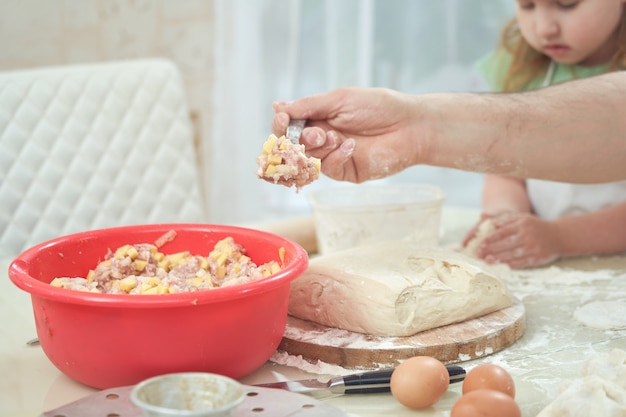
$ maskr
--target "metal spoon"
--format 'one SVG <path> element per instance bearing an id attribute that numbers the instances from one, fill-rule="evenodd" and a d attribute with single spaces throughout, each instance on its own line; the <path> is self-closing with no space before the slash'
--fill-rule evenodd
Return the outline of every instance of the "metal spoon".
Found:
<path id="1" fill-rule="evenodd" d="M 306 119 L 291 119 L 287 128 L 286 135 L 287 139 L 288 139 L 294 144 L 298 144 L 301 135 L 304 128 L 306 124 Z"/>

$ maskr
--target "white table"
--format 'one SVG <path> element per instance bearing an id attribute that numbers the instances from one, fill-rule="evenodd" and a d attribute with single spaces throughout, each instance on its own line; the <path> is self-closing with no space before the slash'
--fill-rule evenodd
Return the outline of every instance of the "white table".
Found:
<path id="1" fill-rule="evenodd" d="M 626 330 L 608 331 L 582 326 L 571 317 L 575 309 L 591 300 L 617 299 L 618 294 L 626 294 L 626 257 L 576 259 L 559 262 L 555 266 L 524 273 L 528 277 L 512 276 L 507 282 L 513 293 L 525 303 L 527 316 L 527 329 L 523 337 L 512 346 L 502 351 L 462 365 L 468 369 L 480 362 L 495 362 L 507 368 L 516 380 L 517 398 L 525 417 L 533 417 L 557 395 L 560 384 L 579 376 L 582 362 L 588 357 L 617 348 L 626 349 Z M 2 260 L 0 264 L 0 347 L 0 417 L 37 417 L 44 411 L 56 408 L 96 391 L 75 382 L 58 371 L 48 360 L 39 346 L 28 346 L 26 342 L 36 336 L 29 295 L 16 288 L 6 276 L 9 260 Z M 452 386 L 443 399 L 433 407 L 423 410 L 409 410 L 397 403 L 390 394 L 378 394 L 334 397 L 323 400 L 353 416 L 420 416 L 447 417 L 454 402 L 460 395 L 460 383 Z M 443 217 L 444 232 L 443 245 L 457 242 L 477 217 L 477 212 L 446 208 Z M 295 379 L 319 376 L 294 367 L 269 363 L 240 381 L 247 384 L 267 382 L 282 379 Z"/>

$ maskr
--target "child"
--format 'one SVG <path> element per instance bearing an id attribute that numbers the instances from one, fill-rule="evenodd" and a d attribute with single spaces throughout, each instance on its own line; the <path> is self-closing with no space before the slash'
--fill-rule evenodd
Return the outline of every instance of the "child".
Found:
<path id="1" fill-rule="evenodd" d="M 514 268 L 534 267 L 551 262 L 561 257 L 626 252 L 626 181 L 593 185 L 573 184 L 499 176 L 488 174 L 485 179 L 481 220 L 490 219 L 493 229 L 478 247 L 475 254 L 488 262 L 503 262 Z M 480 63 L 479 67 L 487 80 L 495 90 L 503 92 L 527 91 L 577 78 L 583 78 L 626 68 L 626 0 L 517 0 L 517 15 L 503 30 L 500 48 Z M 476 236 L 478 225 L 464 238 L 464 247 Z M 560 123 L 556 117 L 552 123 Z M 595 158 L 592 154 L 585 157 Z"/>

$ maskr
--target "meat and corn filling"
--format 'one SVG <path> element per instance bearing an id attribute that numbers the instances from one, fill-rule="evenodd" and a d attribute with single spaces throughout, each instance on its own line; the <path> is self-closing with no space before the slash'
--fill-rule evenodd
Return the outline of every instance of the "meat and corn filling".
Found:
<path id="1" fill-rule="evenodd" d="M 298 190 L 305 185 L 309 184 L 319 178 L 321 167 L 321 163 L 320 159 L 312 157 L 307 157 L 304 151 L 304 145 L 300 144 L 294 144 L 284 136 L 278 137 L 271 134 L 264 143 L 262 149 L 262 154 L 256 159 L 259 166 L 257 173 L 258 177 L 270 182 L 284 185 L 288 187 L 295 186 Z"/>
<path id="2" fill-rule="evenodd" d="M 162 253 L 156 245 L 148 244 L 123 245 L 114 252 L 109 251 L 104 260 L 88 273 L 87 277 L 68 277 L 56 278 L 51 282 L 53 286 L 98 293 L 125 294 L 160 294 L 189 292 L 229 286 L 256 280 L 276 273 L 281 269 L 279 262 L 273 261 L 258 266 L 245 254 L 247 250 L 230 236 L 217 243 L 212 251 L 205 257 L 184 252 L 169 254 Z M 284 248 L 280 248 L 279 253 L 281 263 L 284 258 Z"/>

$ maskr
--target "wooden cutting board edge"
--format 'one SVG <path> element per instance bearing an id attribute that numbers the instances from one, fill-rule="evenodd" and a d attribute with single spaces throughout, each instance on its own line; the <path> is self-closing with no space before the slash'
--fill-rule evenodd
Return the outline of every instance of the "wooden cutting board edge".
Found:
<path id="1" fill-rule="evenodd" d="M 336 343 L 325 334 L 338 330 L 288 316 L 287 329 L 296 331 L 286 331 L 278 350 L 294 356 L 299 356 L 312 363 L 319 361 L 349 369 L 367 370 L 394 367 L 404 360 L 414 356 L 432 356 L 445 363 L 457 363 L 472 360 L 498 352 L 512 345 L 523 335 L 526 325 L 524 304 L 519 300 L 514 298 L 513 303 L 510 307 L 464 322 L 451 324 L 406 337 L 387 337 L 371 336 L 345 331 L 347 337 L 337 338 Z M 359 343 L 346 342 L 346 339 L 359 340 Z M 324 342 L 316 342 L 316 334 L 320 335 L 319 339 Z"/>

